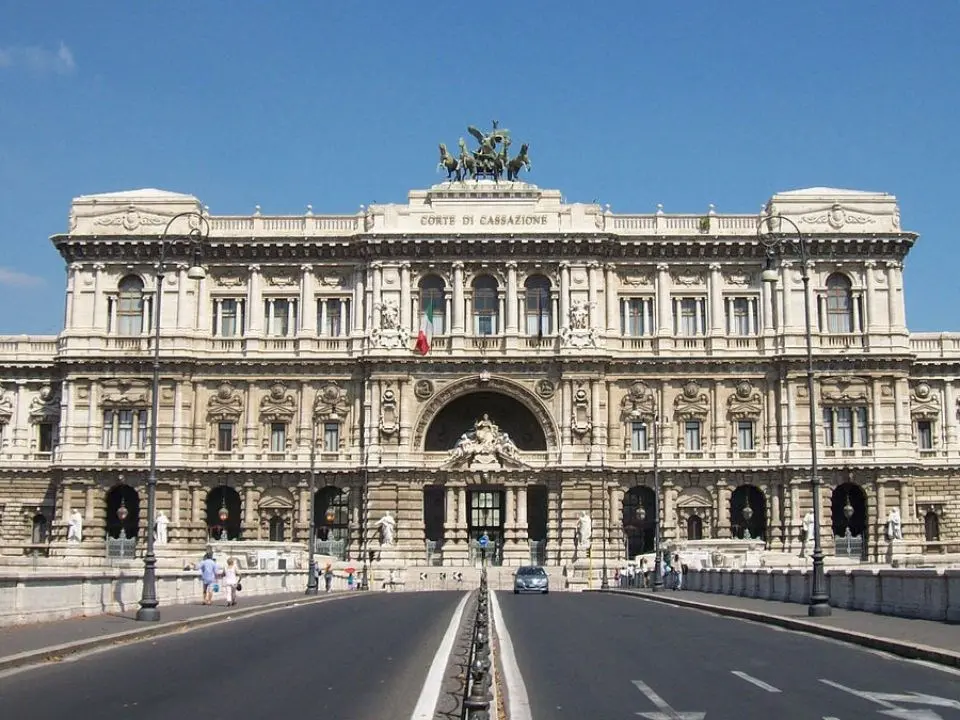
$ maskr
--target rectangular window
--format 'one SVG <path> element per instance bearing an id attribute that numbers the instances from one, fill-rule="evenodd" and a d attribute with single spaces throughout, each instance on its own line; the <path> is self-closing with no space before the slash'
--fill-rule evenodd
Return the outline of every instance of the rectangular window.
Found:
<path id="1" fill-rule="evenodd" d="M 215 322 L 214 326 L 215 334 L 222 337 L 237 337 L 243 335 L 244 325 L 244 304 L 242 300 L 236 299 L 221 299 L 214 301 Z"/>
<path id="2" fill-rule="evenodd" d="M 445 312 L 446 306 L 443 289 L 436 287 L 421 287 L 420 292 L 420 316 L 417 321 L 420 322 L 432 314 L 433 335 L 443 335 L 447 333 L 447 328 Z M 419 331 L 419 323 L 415 329 Z"/>
<path id="3" fill-rule="evenodd" d="M 129 410 L 119 410 L 117 414 L 117 449 L 123 451 L 129 450 L 133 443 L 133 411 Z"/>
<path id="4" fill-rule="evenodd" d="M 835 441 L 838 446 L 844 448 L 849 448 L 853 446 L 853 414 L 850 408 L 839 407 L 835 409 Z"/>
<path id="5" fill-rule="evenodd" d="M 857 407 L 828 407 L 823 409 L 824 441 L 828 447 L 851 448 L 858 446 L 865 447 L 869 445 L 868 409 L 862 405 Z"/>
<path id="6" fill-rule="evenodd" d="M 37 424 L 38 440 L 38 451 L 42 453 L 52 453 L 55 445 L 55 427 L 53 423 L 47 422 L 42 422 Z"/>
<path id="7" fill-rule="evenodd" d="M 703 300 L 699 298 L 678 298 L 676 302 L 675 321 L 679 335 L 688 337 L 692 337 L 705 334 L 705 319 L 703 309 Z"/>
<path id="8" fill-rule="evenodd" d="M 292 337 L 295 333 L 297 317 L 296 299 L 269 298 L 264 301 L 264 315 L 266 323 L 267 335 L 275 337 Z"/>
<path id="9" fill-rule="evenodd" d="M 684 428 L 685 449 L 689 452 L 697 452 L 701 451 L 701 421 L 697 420 L 686 420 Z"/>
<path id="10" fill-rule="evenodd" d="M 232 452 L 233 448 L 234 423 L 227 421 L 218 423 L 217 448 L 218 452 Z"/>
<path id="11" fill-rule="evenodd" d="M 654 314 L 653 298 L 627 298 L 623 300 L 622 334 L 628 337 L 641 337 L 653 334 L 653 322 Z"/>
<path id="12" fill-rule="evenodd" d="M 495 290 L 483 288 L 477 288 L 474 292 L 473 302 L 475 334 L 482 336 L 495 334 L 497 330 L 497 308 L 498 298 Z"/>
<path id="13" fill-rule="evenodd" d="M 526 309 L 526 331 L 528 335 L 541 337 L 551 333 L 551 312 L 549 291 L 544 288 L 527 288 L 525 301 Z"/>
<path id="14" fill-rule="evenodd" d="M 730 316 L 728 320 L 731 334 L 739 336 L 747 336 L 751 334 L 750 330 L 750 306 L 751 300 L 747 298 L 733 298 L 729 304 L 729 310 Z"/>
<path id="15" fill-rule="evenodd" d="M 917 423 L 917 436 L 919 449 L 924 450 L 928 450 L 933 449 L 933 423 L 929 420 L 919 420 Z"/>
<path id="16" fill-rule="evenodd" d="M 281 422 L 276 422 L 270 424 L 270 451 L 274 453 L 281 453 L 285 451 L 286 443 L 286 424 Z"/>
<path id="17" fill-rule="evenodd" d="M 856 437 L 857 442 L 860 446 L 865 447 L 869 445 L 869 429 L 867 419 L 867 407 L 858 407 L 854 409 Z"/>
<path id="18" fill-rule="evenodd" d="M 317 326 L 319 335 L 329 337 L 344 337 L 349 334 L 350 322 L 350 298 L 323 298 L 317 300 Z"/>
<path id="19" fill-rule="evenodd" d="M 106 410 L 104 413 L 102 435 L 102 445 L 104 449 L 110 449 L 113 445 L 113 438 L 115 411 L 113 410 Z"/>
<path id="20" fill-rule="evenodd" d="M 323 451 L 329 453 L 334 453 L 339 451 L 339 434 L 340 427 L 338 423 L 329 422 L 324 424 Z"/>
<path id="21" fill-rule="evenodd" d="M 633 452 L 645 452 L 647 449 L 647 428 L 645 422 L 635 421 L 631 423 L 631 448 Z"/>
<path id="22" fill-rule="evenodd" d="M 822 411 L 823 418 L 824 442 L 827 447 L 832 447 L 834 444 L 833 419 L 833 408 L 824 408 Z"/>
<path id="23" fill-rule="evenodd" d="M 137 414 L 138 418 L 137 434 L 138 438 L 138 447 L 141 449 L 146 449 L 148 444 L 149 429 L 148 422 L 148 410 L 139 410 Z"/>
<path id="24" fill-rule="evenodd" d="M 750 420 L 739 420 L 737 423 L 737 433 L 738 449 L 742 451 L 751 451 L 755 449 L 754 440 L 754 422 Z"/>

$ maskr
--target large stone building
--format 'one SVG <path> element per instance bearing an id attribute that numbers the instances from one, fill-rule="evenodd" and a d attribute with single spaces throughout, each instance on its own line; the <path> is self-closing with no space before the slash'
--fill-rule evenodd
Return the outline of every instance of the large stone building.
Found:
<path id="1" fill-rule="evenodd" d="M 902 263 L 918 236 L 901 228 L 898 206 L 891 195 L 819 188 L 774 194 L 760 215 L 620 214 L 594 204 L 565 203 L 559 192 L 520 182 L 467 181 L 410 192 L 407 204 L 372 205 L 349 215 L 213 216 L 193 196 L 150 190 L 83 196 L 72 202 L 68 231 L 51 238 L 67 266 L 64 331 L 55 337 L 0 337 L 0 554 L 68 553 L 68 520 L 81 512 L 84 552 L 102 555 L 107 537 L 145 538 L 149 454 L 155 272 L 164 226 L 178 213 L 193 212 L 172 226 L 162 296 L 157 507 L 170 520 L 168 552 L 196 552 L 212 538 L 306 541 L 309 533 L 311 444 L 315 440 L 317 536 L 323 550 L 354 560 L 387 555 L 411 564 L 467 565 L 486 532 L 494 562 L 566 564 L 592 543 L 593 557 L 624 558 L 652 548 L 654 522 L 654 450 L 658 450 L 662 529 L 665 539 L 759 537 L 771 552 L 798 553 L 803 516 L 811 509 L 803 286 L 796 257 L 783 256 L 777 284 L 760 282 L 766 256 L 755 232 L 761 217 L 776 213 L 795 221 L 809 243 L 824 546 L 828 553 L 883 559 L 887 516 L 896 507 L 910 552 L 955 552 L 960 544 L 960 335 L 909 332 L 905 324 Z M 209 225 L 201 278 L 187 271 L 192 259 L 186 231 Z M 433 339 L 425 355 L 414 348 L 426 315 L 432 316 Z M 381 547 L 384 515 L 396 520 L 393 545 Z"/>

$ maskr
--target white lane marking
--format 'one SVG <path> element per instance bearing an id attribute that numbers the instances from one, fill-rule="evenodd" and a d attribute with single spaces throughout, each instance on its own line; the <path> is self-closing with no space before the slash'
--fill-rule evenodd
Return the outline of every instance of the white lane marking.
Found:
<path id="1" fill-rule="evenodd" d="M 770 693 L 780 693 L 781 690 L 742 671 L 731 671 L 732 674 Z"/>
<path id="2" fill-rule="evenodd" d="M 469 596 L 467 592 L 454 611 L 451 621 L 442 639 L 427 675 L 417 703 L 411 716 L 411 720 L 428 720 L 433 719 L 441 692 L 446 668 Z"/>
<path id="3" fill-rule="evenodd" d="M 892 717 L 913 720 L 942 720 L 942 716 L 935 712 L 925 708 L 911 709 L 901 707 L 896 703 L 934 706 L 955 709 L 960 709 L 960 701 L 919 693 L 882 693 L 857 690 L 827 679 L 819 679 L 822 683 L 879 705 L 885 709 L 877 712 Z"/>
<path id="4" fill-rule="evenodd" d="M 500 654 L 500 660 L 506 686 L 506 696 L 508 716 L 513 720 L 532 720 L 529 698 L 525 684 L 517 662 L 513 644 L 508 631 L 501 611 L 496 592 L 490 591 L 490 607 L 493 615 L 494 627 L 499 644 Z"/>
<path id="5" fill-rule="evenodd" d="M 679 712 L 675 710 L 651 688 L 643 682 L 639 680 L 635 680 L 631 682 L 658 708 L 658 712 L 638 712 L 636 714 L 650 720 L 702 720 L 706 717 L 706 712 Z"/>

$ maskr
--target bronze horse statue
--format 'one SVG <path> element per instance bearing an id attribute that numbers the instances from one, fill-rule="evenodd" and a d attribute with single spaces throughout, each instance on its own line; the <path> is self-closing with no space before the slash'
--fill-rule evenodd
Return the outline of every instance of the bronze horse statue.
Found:
<path id="1" fill-rule="evenodd" d="M 460 164 L 456 158 L 450 153 L 444 143 L 439 143 L 440 157 L 440 161 L 438 165 L 438 169 L 443 168 L 447 170 L 447 178 L 448 182 L 454 176 L 457 182 L 462 180 L 462 174 Z"/>
<path id="2" fill-rule="evenodd" d="M 510 181 L 517 181 L 521 170 L 525 168 L 529 171 L 532 167 L 528 156 L 528 143 L 523 143 L 517 156 L 510 160 L 507 166 L 507 179 Z"/>

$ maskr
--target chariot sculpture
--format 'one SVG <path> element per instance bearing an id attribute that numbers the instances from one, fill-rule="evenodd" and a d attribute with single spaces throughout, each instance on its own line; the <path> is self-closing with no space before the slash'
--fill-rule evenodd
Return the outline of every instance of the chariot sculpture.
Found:
<path id="1" fill-rule="evenodd" d="M 488 134 L 471 125 L 467 129 L 479 144 L 479 148 L 470 152 L 463 137 L 459 139 L 459 155 L 455 157 L 443 142 L 439 144 L 440 160 L 438 167 L 447 171 L 447 180 L 463 181 L 469 178 L 475 180 L 483 178 L 492 179 L 497 183 L 505 173 L 508 181 L 518 181 L 521 170 L 531 170 L 531 165 L 528 153 L 529 147 L 526 143 L 521 144 L 520 151 L 511 159 L 509 155 L 509 149 L 512 143 L 510 131 L 499 127 L 498 121 L 494 120 L 492 129 Z"/>

